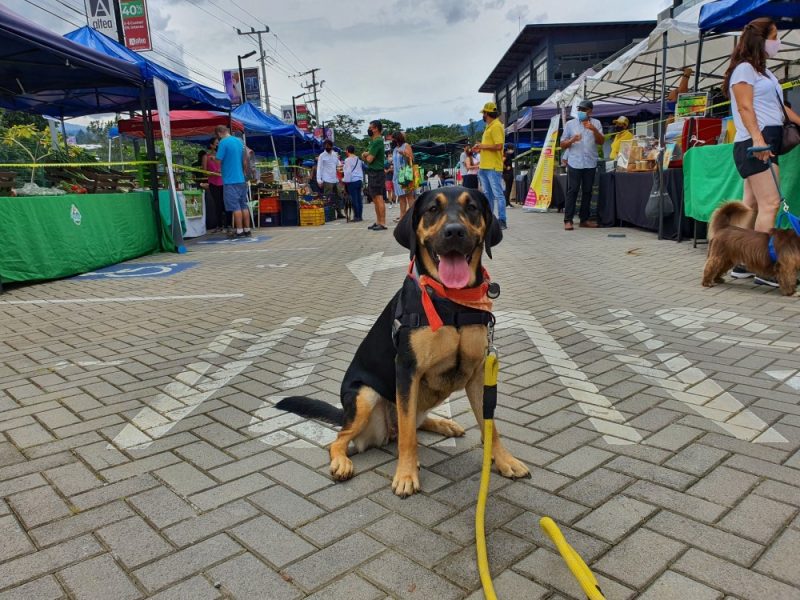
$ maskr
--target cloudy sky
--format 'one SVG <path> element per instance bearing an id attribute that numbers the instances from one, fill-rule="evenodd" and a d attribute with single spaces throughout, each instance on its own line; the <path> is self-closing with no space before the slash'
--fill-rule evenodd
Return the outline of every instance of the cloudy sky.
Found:
<path id="1" fill-rule="evenodd" d="M 263 37 L 268 58 L 268 84 L 274 113 L 281 104 L 291 104 L 291 97 L 303 92 L 301 85 L 311 81 L 297 73 L 318 66 L 318 78 L 325 81 L 319 101 L 322 120 L 342 112 L 362 118 L 387 118 L 401 122 L 406 127 L 436 123 L 465 123 L 476 115 L 486 98 L 477 91 L 519 32 L 520 24 L 618 20 L 654 19 L 670 0 L 604 0 L 565 0 L 561 2 L 506 0 L 373 0 L 369 2 L 350 0 L 300 2 L 282 0 L 148 0 L 156 60 L 178 71 L 183 64 L 196 81 L 222 89 L 222 69 L 236 67 L 236 57 L 256 48 L 248 37 L 236 35 L 235 27 L 261 29 L 267 24 L 272 32 Z M 6 6 L 62 34 L 85 23 L 83 0 L 3 0 Z M 244 62 L 256 66 L 252 58 Z"/>

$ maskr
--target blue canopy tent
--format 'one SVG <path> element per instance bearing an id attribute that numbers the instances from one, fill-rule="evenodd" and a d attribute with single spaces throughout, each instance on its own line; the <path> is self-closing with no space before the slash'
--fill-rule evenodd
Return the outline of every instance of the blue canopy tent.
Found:
<path id="1" fill-rule="evenodd" d="M 75 116 L 106 112 L 122 103 L 129 103 L 138 108 L 146 83 L 138 66 L 86 48 L 63 38 L 0 6 L 0 106 L 11 110 L 55 116 Z"/>
<path id="2" fill-rule="evenodd" d="M 286 124 L 275 116 L 264 112 L 252 103 L 248 102 L 238 106 L 230 115 L 244 125 L 248 146 L 260 154 L 288 155 L 297 154 L 304 155 L 313 152 L 321 146 L 310 134 L 306 134 L 295 125 Z"/>
<path id="3" fill-rule="evenodd" d="M 800 27 L 800 3 L 795 0 L 722 0 L 704 5 L 701 9 L 699 24 L 701 32 L 710 32 L 721 33 L 740 30 L 748 23 L 757 17 L 771 17 L 778 25 L 778 29 L 791 29 Z"/>
<path id="4" fill-rule="evenodd" d="M 131 50 L 92 28 L 85 26 L 66 34 L 64 37 L 109 58 L 134 64 L 139 68 L 142 77 L 150 83 L 155 78 L 161 79 L 167 86 L 170 93 L 169 100 L 171 109 L 204 109 L 228 111 L 232 106 L 226 93 L 199 84 L 182 75 L 176 73 Z M 117 105 L 113 111 L 139 109 L 138 102 L 132 108 Z"/>

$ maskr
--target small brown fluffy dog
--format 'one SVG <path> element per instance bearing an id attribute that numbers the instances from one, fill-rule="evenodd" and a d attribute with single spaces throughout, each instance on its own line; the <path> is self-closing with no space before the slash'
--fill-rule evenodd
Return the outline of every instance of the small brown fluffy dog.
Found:
<path id="1" fill-rule="evenodd" d="M 712 216 L 709 228 L 709 248 L 702 281 L 702 286 L 711 287 L 715 284 L 724 282 L 722 275 L 738 264 L 745 265 L 748 270 L 762 277 L 774 277 L 778 282 L 783 295 L 790 296 L 795 293 L 797 284 L 797 275 L 800 270 L 800 237 L 793 230 L 772 229 L 769 233 L 757 232 L 751 229 L 756 214 L 739 202 L 729 202 L 719 207 Z M 770 258 L 768 247 L 770 236 L 774 237 L 774 246 L 778 256 L 777 262 L 773 263 Z"/>

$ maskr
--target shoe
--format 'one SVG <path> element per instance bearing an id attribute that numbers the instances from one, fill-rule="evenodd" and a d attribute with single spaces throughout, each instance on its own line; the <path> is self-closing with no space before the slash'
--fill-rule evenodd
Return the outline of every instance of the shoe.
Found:
<path id="1" fill-rule="evenodd" d="M 346 219 L 346 217 L 340 210 L 338 213 L 337 211 L 336 218 L 339 219 Z"/>
<path id="2" fill-rule="evenodd" d="M 377 226 L 377 223 L 373 223 L 372 225 L 368 226 L 369 231 L 370 230 L 374 230 Z"/>
<path id="3" fill-rule="evenodd" d="M 375 226 L 369 228 L 372 230 L 375 231 L 380 231 L 387 230 L 387 227 L 385 226 L 376 224 Z"/>
<path id="4" fill-rule="evenodd" d="M 730 273 L 731 277 L 738 279 L 744 279 L 754 277 L 755 274 L 747 270 L 745 266 L 741 265 L 737 265 L 732 269 Z"/>
<path id="5" fill-rule="evenodd" d="M 508 208 L 514 208 L 514 207 L 511 203 L 507 203 L 506 206 Z"/>
<path id="6" fill-rule="evenodd" d="M 580 223 L 580 227 L 585 228 L 598 228 L 599 226 L 596 222 L 586 220 L 588 221 L 581 221 Z"/>
<path id="7" fill-rule="evenodd" d="M 501 231 L 502 230 L 506 230 L 508 227 L 506 221 L 501 219 L 500 222 Z"/>
<path id="8" fill-rule="evenodd" d="M 565 221 L 564 224 L 564 229 L 567 231 L 572 231 L 574 230 L 574 226 L 572 222 L 568 221 Z"/>
<path id="9" fill-rule="evenodd" d="M 241 233 L 235 233 L 234 235 L 234 239 L 243 239 L 247 237 L 247 232 L 243 232 Z"/>
<path id="10" fill-rule="evenodd" d="M 755 276 L 754 283 L 758 285 L 766 285 L 771 287 L 776 288 L 780 287 L 780 285 L 775 278 L 769 277 L 765 277 Z"/>
<path id="11" fill-rule="evenodd" d="M 248 238 L 252 237 L 252 231 L 250 230 L 246 231 L 244 231 L 244 236 Z"/>

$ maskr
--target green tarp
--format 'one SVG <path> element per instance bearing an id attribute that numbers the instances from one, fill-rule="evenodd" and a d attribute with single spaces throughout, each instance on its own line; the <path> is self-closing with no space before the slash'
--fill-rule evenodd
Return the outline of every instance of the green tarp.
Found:
<path id="1" fill-rule="evenodd" d="M 125 194 L 95 194 L 31 197 L 0 197 L 0 282 L 17 282 L 59 278 L 87 272 L 154 252 L 159 248 L 152 192 L 132 192 Z"/>
<path id="2" fill-rule="evenodd" d="M 722 203 L 733 200 L 741 200 L 743 196 L 743 182 L 734 165 L 732 144 L 692 148 L 684 156 L 684 192 L 685 212 L 687 216 L 703 222 L 708 222 L 714 210 Z M 792 214 L 800 214 L 800 146 L 788 154 L 780 157 L 780 176 L 782 192 L 788 201 Z"/>

